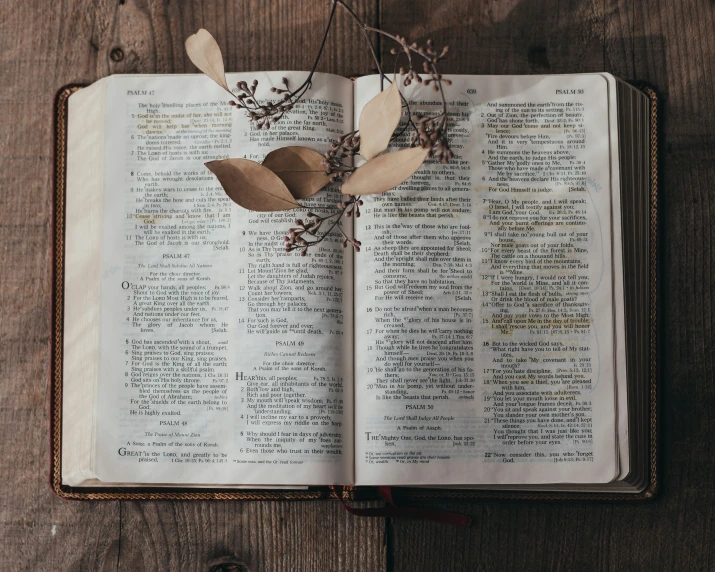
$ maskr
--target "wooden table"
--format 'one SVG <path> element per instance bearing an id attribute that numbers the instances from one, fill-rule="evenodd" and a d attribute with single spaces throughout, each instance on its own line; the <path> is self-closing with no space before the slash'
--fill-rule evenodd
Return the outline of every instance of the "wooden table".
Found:
<path id="1" fill-rule="evenodd" d="M 85 0 L 0 2 L 0 388 L 0 570 L 206 570 L 223 562 L 225 570 L 272 570 L 655 570 L 715 570 L 715 114 L 715 5 L 709 0 L 657 0 L 630 3 L 625 0 L 354 0 L 351 4 L 367 22 L 416 40 L 432 37 L 438 46 L 448 42 L 452 51 L 443 71 L 477 74 L 563 73 L 607 70 L 623 78 L 645 80 L 659 88 L 664 110 L 660 207 L 662 322 L 662 494 L 647 505 L 507 503 L 491 502 L 441 505 L 474 516 L 475 523 L 469 531 L 420 522 L 362 519 L 349 516 L 337 503 L 67 502 L 54 497 L 48 485 L 48 400 L 50 309 L 51 107 L 56 89 L 70 82 L 90 82 L 112 73 L 166 73 L 195 71 L 182 49 L 185 38 L 202 26 L 212 31 L 222 46 L 229 71 L 310 68 L 330 8 L 327 0 L 237 0 L 233 1 Z M 345 75 L 366 73 L 374 69 L 368 54 L 360 45 L 360 31 L 344 17 L 339 18 L 319 69 Z"/>

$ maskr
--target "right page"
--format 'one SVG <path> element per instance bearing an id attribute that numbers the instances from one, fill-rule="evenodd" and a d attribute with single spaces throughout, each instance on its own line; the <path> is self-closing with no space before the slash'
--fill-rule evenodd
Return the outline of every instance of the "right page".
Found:
<path id="1" fill-rule="evenodd" d="M 355 221 L 355 236 L 363 242 L 362 252 L 355 254 L 355 464 L 357 485 L 496 485 L 562 483 L 606 483 L 618 476 L 611 191 L 611 145 L 617 128 L 609 123 L 607 78 L 595 74 L 566 76 L 451 76 L 452 85 L 445 88 L 451 127 L 449 138 L 456 157 L 446 165 L 428 162 L 404 185 L 383 195 L 365 197 L 363 216 Z M 436 114 L 441 110 L 441 96 L 420 83 L 402 89 L 414 113 Z M 355 124 L 363 106 L 381 90 L 380 77 L 370 76 L 355 81 Z"/>

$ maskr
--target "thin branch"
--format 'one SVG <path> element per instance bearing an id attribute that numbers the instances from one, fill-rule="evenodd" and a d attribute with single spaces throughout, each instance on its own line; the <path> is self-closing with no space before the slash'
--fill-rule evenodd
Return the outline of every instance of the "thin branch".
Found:
<path id="1" fill-rule="evenodd" d="M 333 5 L 324 33 L 322 41 L 317 55 L 311 70 L 307 78 L 303 84 L 293 92 L 291 94 L 291 98 L 299 91 L 305 87 L 307 89 L 312 82 L 312 78 L 316 70 L 326 44 L 329 33 L 336 10 L 336 5 Z"/>
<path id="2" fill-rule="evenodd" d="M 381 80 L 386 78 L 383 72 L 381 64 L 369 34 L 369 28 L 343 0 L 332 0 L 334 8 L 339 5 L 349 14 L 362 30 L 374 61 L 376 65 L 381 78 Z"/>
<path id="3" fill-rule="evenodd" d="M 439 91 L 443 110 L 441 114 L 434 116 L 413 116 L 409 102 L 403 93 L 398 90 L 402 103 L 402 113 L 406 114 L 406 122 L 391 135 L 391 142 L 402 136 L 410 128 L 413 132 L 411 145 L 418 144 L 429 151 L 430 156 L 435 156 L 445 162 L 453 156 L 446 135 L 448 123 L 447 103 L 443 85 L 451 83 L 439 74 L 436 63 L 448 52 L 446 46 L 440 55 L 434 49 L 431 40 L 427 40 L 426 47 L 418 47 L 416 43 L 408 45 L 406 39 L 367 25 L 344 0 L 331 0 L 332 7 L 319 50 L 307 78 L 298 88 L 291 90 L 287 79 L 283 79 L 284 88 L 271 87 L 271 91 L 282 95 L 282 100 L 262 104 L 255 99 L 257 80 L 250 86 L 245 82 L 238 82 L 239 96 L 234 95 L 239 105 L 231 103 L 247 111 L 257 128 L 269 128 L 283 117 L 306 93 L 311 87 L 313 78 L 325 48 L 338 6 L 360 27 L 379 74 L 382 90 L 385 82 L 392 83 L 391 79 L 385 76 L 380 59 L 370 34 L 375 33 L 378 39 L 385 37 L 399 44 L 401 49 L 390 50 L 398 56 L 395 62 L 395 78 L 400 54 L 404 53 L 408 60 L 409 70 L 402 83 L 407 86 L 413 81 L 428 84 L 434 81 L 434 89 Z M 360 241 L 347 235 L 342 226 L 343 217 L 360 215 L 361 197 L 350 196 L 339 203 L 337 211 L 322 217 L 309 211 L 307 220 L 296 219 L 296 228 L 291 228 L 285 239 L 285 251 L 298 251 L 302 255 L 306 255 L 309 248 L 321 243 L 337 229 L 344 239 L 343 246 L 351 243 L 356 252 L 360 250 Z M 356 169 L 344 163 L 359 153 L 360 143 L 359 131 L 353 131 L 338 138 L 325 154 L 325 173 L 333 183 L 341 183 Z M 431 77 L 425 80 L 415 71 L 413 53 L 423 59 L 424 72 Z M 400 74 L 406 73 L 400 68 Z"/>

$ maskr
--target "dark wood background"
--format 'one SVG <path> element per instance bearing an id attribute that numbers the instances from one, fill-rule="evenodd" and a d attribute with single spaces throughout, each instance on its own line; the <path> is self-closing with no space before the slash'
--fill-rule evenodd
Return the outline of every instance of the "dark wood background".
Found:
<path id="1" fill-rule="evenodd" d="M 248 571 L 299 570 L 715 570 L 715 392 L 713 243 L 715 228 L 715 6 L 711 0 L 395 0 L 353 0 L 352 5 L 366 21 L 417 40 L 432 37 L 438 46 L 448 42 L 452 51 L 444 71 L 478 74 L 564 73 L 607 70 L 623 78 L 649 81 L 660 91 L 664 109 L 660 209 L 662 416 L 662 489 L 657 501 L 643 505 L 569 503 L 565 504 L 487 502 L 441 505 L 474 516 L 475 524 L 468 531 L 420 522 L 370 520 L 351 517 L 336 503 L 67 502 L 53 496 L 48 485 L 48 393 L 50 317 L 51 115 L 53 95 L 63 84 L 92 81 L 112 73 L 195 72 L 183 51 L 183 40 L 202 26 L 210 30 L 221 44 L 229 71 L 310 68 L 330 8 L 327 0 L 239 0 L 229 1 L 123 0 L 0 1 L 0 570 L 208 570 L 215 564 L 243 564 Z M 345 75 L 370 72 L 374 68 L 355 27 L 342 16 L 332 34 L 320 69 Z"/>

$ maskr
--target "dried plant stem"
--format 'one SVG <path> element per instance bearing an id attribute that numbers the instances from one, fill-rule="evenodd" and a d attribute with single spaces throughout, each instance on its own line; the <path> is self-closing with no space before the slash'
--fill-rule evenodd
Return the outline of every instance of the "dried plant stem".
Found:
<path id="1" fill-rule="evenodd" d="M 288 81 L 284 78 L 285 90 L 277 90 L 272 87 L 272 91 L 282 93 L 282 99 L 277 102 L 268 102 L 264 104 L 259 104 L 255 97 L 257 83 L 255 79 L 250 89 L 245 82 L 239 82 L 238 86 L 240 92 L 238 96 L 234 94 L 235 101 L 228 102 L 249 112 L 250 119 L 260 128 L 264 126 L 269 129 L 272 120 L 273 124 L 281 118 L 284 112 L 292 109 L 293 104 L 299 101 L 305 94 L 312 84 L 312 80 L 323 53 L 336 11 L 337 5 L 333 4 L 318 52 L 309 74 L 303 83 L 294 90 L 290 91 Z"/>
<path id="2" fill-rule="evenodd" d="M 382 69 L 381 63 L 378 56 L 369 34 L 371 30 L 343 0 L 332 0 L 334 10 L 338 5 L 348 13 L 351 17 L 359 26 L 362 30 L 374 61 L 381 79 L 386 79 Z"/>
<path id="3" fill-rule="evenodd" d="M 453 155 L 447 139 L 448 121 L 447 103 L 443 85 L 451 83 L 439 74 L 437 64 L 447 53 L 446 46 L 440 53 L 436 52 L 430 39 L 423 47 L 413 43 L 409 44 L 406 39 L 366 24 L 344 0 L 331 0 L 331 10 L 319 49 L 310 72 L 304 82 L 297 89 L 290 89 L 288 78 L 283 78 L 283 88 L 272 87 L 271 91 L 282 96 L 279 101 L 258 102 L 255 97 L 258 83 L 255 79 L 250 86 L 244 81 L 237 83 L 238 93 L 233 93 L 235 100 L 229 103 L 247 112 L 251 121 L 257 129 L 268 128 L 279 120 L 299 102 L 310 88 L 316 70 L 325 48 L 338 6 L 359 26 L 381 79 L 381 87 L 385 81 L 392 83 L 397 74 L 399 56 L 404 53 L 407 59 L 408 70 L 399 69 L 402 85 L 407 86 L 413 82 L 433 85 L 434 90 L 440 92 L 442 112 L 434 116 L 412 115 L 408 99 L 397 89 L 402 105 L 396 109 L 407 117 L 402 127 L 399 119 L 395 121 L 395 131 L 381 139 L 367 139 L 372 145 L 364 144 L 365 158 L 372 158 L 386 147 L 388 141 L 393 141 L 403 136 L 407 130 L 412 132 L 410 146 L 423 148 L 426 155 L 435 157 L 443 162 L 449 161 Z M 337 205 L 337 210 L 325 216 L 308 213 L 308 221 L 298 219 L 285 238 L 285 251 L 298 251 L 304 256 L 310 247 L 317 245 L 336 229 L 344 236 L 343 247 L 350 242 L 355 250 L 359 251 L 360 242 L 347 236 L 342 227 L 342 218 L 353 215 L 359 216 L 359 207 L 362 202 L 359 197 L 344 194 L 345 200 Z M 354 158 L 360 151 L 360 131 L 353 131 L 337 139 L 324 156 L 325 175 L 331 183 L 342 185 L 355 170 Z M 400 47 L 389 50 L 396 56 L 394 79 L 386 77 L 372 37 L 372 33 L 396 43 Z M 430 76 L 424 80 L 414 67 L 418 57 L 422 59 L 423 72 Z M 379 133 L 363 125 L 365 135 Z M 369 193 L 369 189 L 362 189 L 362 194 Z"/>
<path id="4" fill-rule="evenodd" d="M 331 10 L 318 53 L 310 72 L 307 78 L 301 86 L 294 91 L 290 93 L 290 97 L 301 97 L 310 86 L 326 44 L 330 29 L 331 29 L 333 19 L 336 12 L 336 8 L 334 5 Z M 301 95 L 298 95 L 299 91 Z"/>
<path id="5" fill-rule="evenodd" d="M 362 29 L 374 60 L 377 66 L 381 78 L 390 80 L 386 78 L 381 68 L 381 65 L 369 35 L 370 32 L 377 34 L 392 40 L 406 48 L 404 51 L 408 58 L 410 69 L 413 68 L 412 52 L 418 54 L 429 64 L 432 75 L 439 76 L 434 59 L 415 46 L 411 46 L 401 41 L 399 37 L 374 27 L 365 24 L 349 6 L 342 0 L 332 0 L 334 9 L 336 5 L 340 5 Z M 441 80 L 437 82 L 443 105 L 443 112 L 446 128 L 447 108 L 446 99 L 442 87 Z M 403 99 L 409 110 L 409 106 L 403 96 Z"/>
<path id="6" fill-rule="evenodd" d="M 297 219 L 294 223 L 298 226 L 289 229 L 289 234 L 284 237 L 285 247 L 286 252 L 297 251 L 305 257 L 309 248 L 321 243 L 337 228 L 344 238 L 342 246 L 352 245 L 355 252 L 360 250 L 361 242 L 357 239 L 348 237 L 341 225 L 343 217 L 349 217 L 354 213 L 356 217 L 360 216 L 359 207 L 363 204 L 359 196 L 351 196 L 346 200 L 338 204 L 338 210 L 326 216 L 321 216 L 311 212 L 307 212 L 308 220 Z M 327 229 L 321 232 L 321 228 L 326 223 L 330 225 Z"/>

